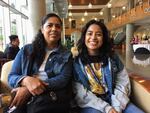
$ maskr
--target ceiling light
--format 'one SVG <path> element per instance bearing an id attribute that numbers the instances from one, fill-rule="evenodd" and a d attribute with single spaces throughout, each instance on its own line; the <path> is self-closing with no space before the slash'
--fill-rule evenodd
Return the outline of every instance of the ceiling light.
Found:
<path id="1" fill-rule="evenodd" d="M 93 19 L 97 21 L 97 18 L 96 17 Z"/>
<path id="2" fill-rule="evenodd" d="M 117 16 L 113 15 L 111 16 L 114 18 Z"/>
<path id="3" fill-rule="evenodd" d="M 108 5 L 108 8 L 110 8 L 112 7 L 112 4 L 108 3 L 107 7 Z"/>
<path id="4" fill-rule="evenodd" d="M 83 22 L 86 20 L 83 18 L 80 20 Z"/>
<path id="5" fill-rule="evenodd" d="M 72 14 L 73 13 L 69 12 L 69 16 L 72 16 Z"/>
<path id="6" fill-rule="evenodd" d="M 92 8 L 92 4 L 90 3 L 89 2 L 88 8 Z"/>
<path id="7" fill-rule="evenodd" d="M 127 8 L 124 6 L 123 5 L 122 10 L 125 10 Z"/>
<path id="8" fill-rule="evenodd" d="M 102 15 L 103 15 L 103 12 L 101 10 L 99 14 Z"/>
<path id="9" fill-rule="evenodd" d="M 69 22 L 73 21 L 71 20 L 73 19 L 69 18 Z"/>
<path id="10" fill-rule="evenodd" d="M 88 15 L 87 11 L 85 11 L 84 16 L 87 16 Z"/>
<path id="11" fill-rule="evenodd" d="M 72 8 L 72 4 L 70 2 L 68 7 L 71 8 Z"/>

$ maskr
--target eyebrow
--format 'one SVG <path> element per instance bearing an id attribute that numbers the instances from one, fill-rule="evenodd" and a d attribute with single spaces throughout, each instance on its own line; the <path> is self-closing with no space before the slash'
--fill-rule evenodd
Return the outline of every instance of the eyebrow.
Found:
<path id="1" fill-rule="evenodd" d="M 56 23 L 50 22 L 46 24 L 54 24 L 61 25 L 61 23 Z"/>
<path id="2" fill-rule="evenodd" d="M 98 31 L 95 33 L 102 33 L 102 31 Z M 90 30 L 89 30 L 86 32 L 94 32 Z"/>

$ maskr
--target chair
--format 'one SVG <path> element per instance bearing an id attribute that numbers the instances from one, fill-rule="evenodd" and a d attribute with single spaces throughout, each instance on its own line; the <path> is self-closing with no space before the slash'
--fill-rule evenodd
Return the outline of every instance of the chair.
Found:
<path id="1" fill-rule="evenodd" d="M 9 72 L 10 72 L 12 66 L 13 60 L 11 61 L 9 61 L 5 63 L 2 67 L 1 73 L 0 84 L 0 93 L 10 93 L 11 89 L 8 85 L 8 80 L 7 82 Z"/>
<path id="2" fill-rule="evenodd" d="M 11 97 L 8 95 L 10 95 L 11 89 L 8 84 L 8 80 L 7 82 L 9 72 L 10 72 L 12 66 L 13 60 L 11 61 L 9 61 L 5 63 L 2 67 L 1 73 L 0 84 L 0 95 L 5 95 L 5 94 L 9 96 L 1 97 L 2 100 L 0 101 L 3 103 L 0 103 L 0 113 L 4 112 L 3 111 L 3 107 L 6 105 L 8 105 L 9 101 L 10 103 Z"/>
<path id="3" fill-rule="evenodd" d="M 3 58 L 0 58 L 0 73 L 3 65 L 4 64 L 12 59 Z"/>

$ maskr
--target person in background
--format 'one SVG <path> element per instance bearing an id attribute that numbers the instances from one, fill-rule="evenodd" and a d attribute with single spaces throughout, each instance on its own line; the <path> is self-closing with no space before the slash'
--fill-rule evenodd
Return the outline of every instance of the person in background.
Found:
<path id="1" fill-rule="evenodd" d="M 17 54 L 20 49 L 19 48 L 19 42 L 20 44 L 19 39 L 17 35 L 11 35 L 9 36 L 10 42 L 7 46 L 4 51 L 4 58 L 5 58 L 13 60 L 16 56 Z"/>
<path id="2" fill-rule="evenodd" d="M 125 67 L 118 57 L 111 48 L 110 39 L 108 35 L 108 31 L 104 24 L 99 21 L 93 20 L 91 20 L 83 27 L 81 37 L 78 42 L 77 44 L 77 48 L 79 53 L 74 59 L 73 65 L 74 79 L 73 85 L 74 93 L 74 98 L 79 108 L 79 112 L 82 113 L 144 113 L 143 111 L 138 108 L 133 104 L 130 101 L 129 94 L 130 96 L 131 89 L 129 77 Z"/>
<path id="3" fill-rule="evenodd" d="M 36 36 L 35 37 L 34 41 L 30 44 L 26 45 L 20 50 L 15 59 L 10 73 L 8 77 L 8 81 L 9 85 L 13 88 L 15 88 L 11 91 L 16 93 L 16 94 L 10 105 L 10 111 L 15 110 L 11 113 L 69 113 L 70 106 L 71 92 L 72 86 L 70 85 L 72 80 L 71 81 L 72 75 L 72 57 L 71 52 L 62 46 L 61 41 L 62 22 L 59 16 L 53 13 L 50 13 L 43 17 L 43 18 L 41 22 L 41 27 Z"/>
<path id="4" fill-rule="evenodd" d="M 4 52 L 2 51 L 0 51 L 0 59 L 4 58 Z"/>

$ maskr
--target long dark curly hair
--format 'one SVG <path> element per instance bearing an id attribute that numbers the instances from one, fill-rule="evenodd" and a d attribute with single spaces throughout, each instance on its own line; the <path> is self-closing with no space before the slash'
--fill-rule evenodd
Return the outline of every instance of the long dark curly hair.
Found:
<path id="1" fill-rule="evenodd" d="M 100 55 L 99 56 L 102 61 L 106 63 L 108 62 L 106 61 L 108 57 L 112 54 L 112 51 L 111 46 L 112 48 L 111 41 L 109 35 L 109 33 L 105 25 L 100 21 L 94 20 L 90 20 L 90 21 L 86 23 L 86 24 L 82 29 L 81 36 L 77 43 L 78 50 L 79 52 L 79 56 L 86 61 L 88 60 L 88 55 L 89 57 L 88 53 L 87 48 L 85 44 L 85 37 L 87 30 L 90 26 L 94 24 L 98 25 L 101 29 L 103 34 L 103 43 L 101 47 L 100 46 L 99 51 Z"/>
<path id="2" fill-rule="evenodd" d="M 34 41 L 32 42 L 33 50 L 29 58 L 33 61 L 34 60 L 37 64 L 39 67 L 41 65 L 43 61 L 46 54 L 46 42 L 43 34 L 42 33 L 41 29 L 40 28 L 36 36 L 35 37 Z M 53 17 L 57 17 L 59 20 L 62 27 L 62 21 L 60 17 L 54 13 L 50 13 L 45 16 L 43 18 L 41 22 L 41 27 L 43 27 L 43 26 L 49 18 Z"/>

